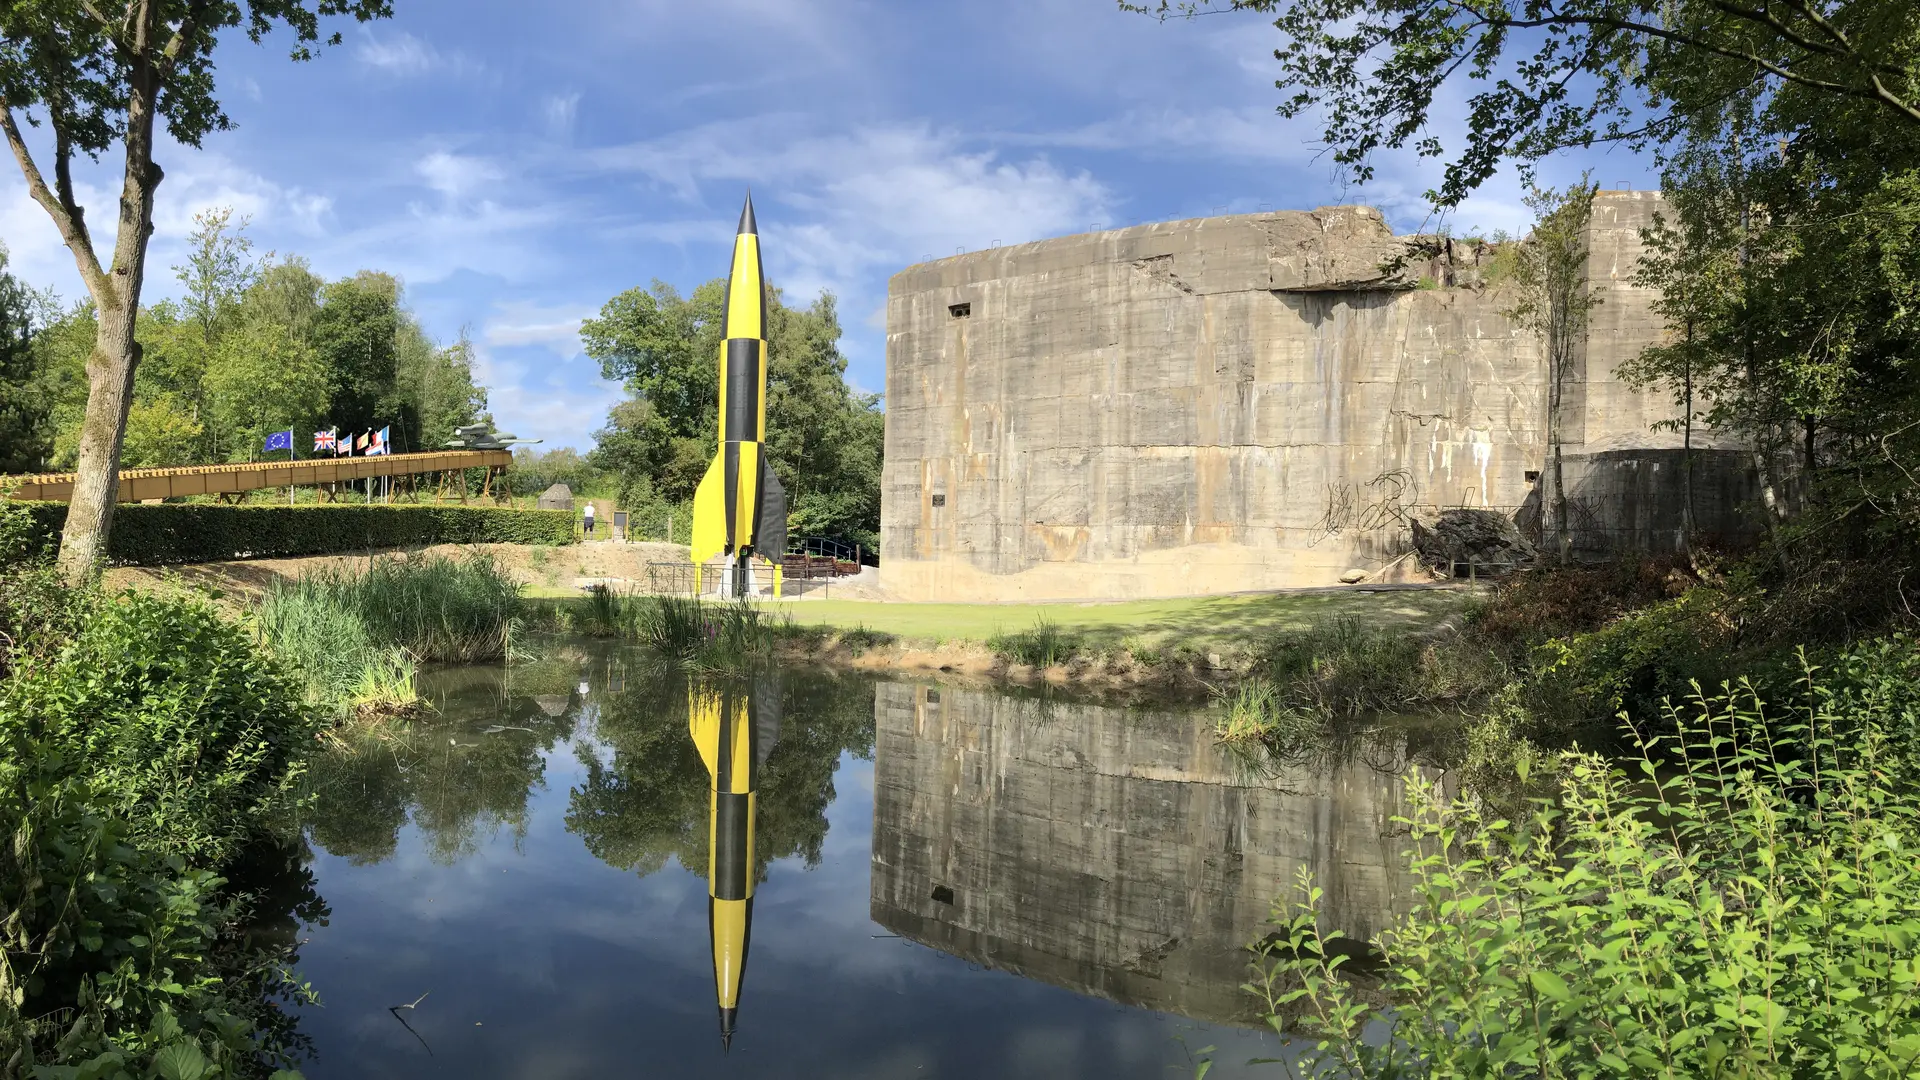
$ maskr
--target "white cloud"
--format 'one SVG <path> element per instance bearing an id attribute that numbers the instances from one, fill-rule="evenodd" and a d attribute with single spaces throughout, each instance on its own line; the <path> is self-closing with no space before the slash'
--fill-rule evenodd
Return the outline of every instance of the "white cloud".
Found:
<path id="1" fill-rule="evenodd" d="M 424 74 L 438 67 L 442 62 L 440 55 L 432 46 L 406 32 L 375 36 L 372 31 L 366 31 L 353 55 L 363 63 L 395 75 L 410 76 Z"/>
<path id="2" fill-rule="evenodd" d="M 445 73 L 460 77 L 477 75 L 485 71 L 485 66 L 460 51 L 443 51 L 405 31 L 376 33 L 370 28 L 363 28 L 353 55 L 360 63 L 396 78 L 412 78 L 434 73 Z"/>
<path id="3" fill-rule="evenodd" d="M 505 346 L 523 346 L 536 345 L 546 347 L 563 361 L 581 354 L 579 331 L 583 321 L 594 314 L 574 306 L 547 306 L 517 302 L 501 305 L 496 315 L 487 322 L 483 330 L 483 339 L 488 345 Z"/>
<path id="4" fill-rule="evenodd" d="M 428 154 L 415 164 L 415 171 L 431 188 L 454 200 L 463 199 L 479 190 L 490 189 L 504 179 L 504 173 L 498 165 L 488 159 L 436 150 Z"/>
<path id="5" fill-rule="evenodd" d="M 590 160 L 606 170 L 639 174 L 691 202 L 709 192 L 731 204 L 751 185 L 761 185 L 757 216 L 769 241 L 769 266 L 790 294 L 805 297 L 827 287 L 844 296 L 857 294 L 875 270 L 888 272 L 925 257 L 1082 230 L 1107 216 L 1114 195 L 1087 171 L 1063 169 L 1042 155 L 1012 160 L 961 133 L 919 124 L 865 126 L 840 134 L 793 136 L 797 118 L 783 115 L 709 124 L 665 138 L 594 152 Z M 697 222 L 706 235 L 722 242 L 731 232 Z"/>
<path id="6" fill-rule="evenodd" d="M 571 134 L 576 120 L 581 93 L 576 92 L 568 94 L 547 96 L 542 105 L 542 114 L 549 134 L 556 138 L 564 138 Z"/>
<path id="7" fill-rule="evenodd" d="M 575 360 L 557 364 L 543 359 L 537 363 L 520 354 L 520 347 L 496 349 L 484 344 L 475 350 L 475 376 L 489 388 L 489 407 L 500 429 L 546 440 L 548 446 L 570 446 L 583 451 L 592 445 L 592 432 L 604 425 L 609 409 L 622 398 L 618 384 L 598 377 L 598 370 L 575 351 Z"/>

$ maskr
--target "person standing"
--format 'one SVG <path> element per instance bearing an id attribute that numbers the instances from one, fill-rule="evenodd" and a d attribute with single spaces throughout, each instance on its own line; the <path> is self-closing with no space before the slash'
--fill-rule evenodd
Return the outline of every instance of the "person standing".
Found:
<path id="1" fill-rule="evenodd" d="M 584 507 L 583 520 L 584 533 L 587 538 L 591 538 L 594 534 L 595 518 L 594 504 L 589 500 Z"/>

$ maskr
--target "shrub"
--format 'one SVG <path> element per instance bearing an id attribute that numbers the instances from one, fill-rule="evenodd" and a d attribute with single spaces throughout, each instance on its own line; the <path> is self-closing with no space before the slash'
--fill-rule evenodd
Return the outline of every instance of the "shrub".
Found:
<path id="1" fill-rule="evenodd" d="M 133 595 L 103 599 L 83 589 L 60 598 L 19 588 L 29 574 L 0 575 L 0 607 L 55 642 L 11 650 L 13 670 L 0 684 L 0 815 L 9 833 L 0 855 L 0 1073 L 56 1076 L 236 1075 L 288 1062 L 284 1049 L 245 1017 L 259 1005 L 241 999 L 258 955 L 215 946 L 240 913 L 218 871 L 275 819 L 299 772 L 299 753 L 313 741 L 314 722 L 275 667 L 256 652 L 244 633 L 200 602 Z"/>
<path id="2" fill-rule="evenodd" d="M 127 824 L 129 836 L 142 847 L 190 856 L 206 864 L 217 864 L 263 824 L 316 732 L 316 722 L 280 669 L 259 653 L 240 628 L 198 601 L 127 593 L 94 606 L 75 637 L 47 663 L 27 665 L 7 692 L 0 723 L 64 756 L 64 767 L 86 777 L 96 790 L 96 803 Z"/>
<path id="3" fill-rule="evenodd" d="M 1640 718 L 1657 716 L 1663 699 L 1684 696 L 1691 684 L 1717 686 L 1731 676 L 1737 642 L 1735 624 L 1727 614 L 1727 597 L 1717 588 L 1699 585 L 1680 596 L 1619 616 L 1595 630 L 1553 639 L 1537 647 L 1532 658 L 1534 697 L 1555 698 L 1594 717 L 1610 717 L 1624 710 Z"/>
<path id="4" fill-rule="evenodd" d="M 1259 660 L 1271 679 L 1285 687 L 1288 704 L 1346 715 L 1393 710 L 1413 704 L 1422 698 L 1422 644 L 1406 634 L 1373 629 L 1352 618 L 1338 618 L 1316 623 L 1304 631 L 1282 634 L 1270 641 Z"/>
<path id="5" fill-rule="evenodd" d="M 1557 799 L 1537 799 L 1524 819 L 1493 817 L 1474 798 L 1444 798 L 1432 783 L 1410 780 L 1407 816 L 1415 911 L 1370 943 L 1386 964 L 1372 987 L 1350 972 L 1353 944 L 1325 926 L 1324 893 L 1304 874 L 1296 903 L 1275 913 L 1282 930 L 1261 946 L 1254 990 L 1265 997 L 1274 1027 L 1306 1047 L 1295 1075 L 1366 1078 L 1397 1076 L 1900 1076 L 1920 1057 L 1920 868 L 1911 854 L 1920 837 L 1909 729 L 1920 698 L 1911 641 L 1858 649 L 1831 673 L 1806 666 L 1794 708 L 1768 717 L 1751 684 L 1665 710 L 1674 736 L 1642 739 L 1630 770 L 1585 753 L 1565 756 Z"/>
<path id="6" fill-rule="evenodd" d="M 322 504 L 295 506 L 128 503 L 116 508 L 107 557 L 115 565 L 158 565 L 243 558 L 350 553 L 448 543 L 567 544 L 575 541 L 572 513 L 475 506 Z M 66 503 L 26 503 L 43 546 L 56 542 L 66 514 Z"/>

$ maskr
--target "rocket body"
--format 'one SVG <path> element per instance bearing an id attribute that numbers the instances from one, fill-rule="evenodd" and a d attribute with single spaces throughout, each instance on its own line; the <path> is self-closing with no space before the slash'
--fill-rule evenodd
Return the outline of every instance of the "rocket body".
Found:
<path id="1" fill-rule="evenodd" d="M 695 491 L 691 558 L 698 568 L 720 554 L 728 557 L 731 591 L 744 595 L 748 560 L 754 554 L 777 562 L 784 553 L 786 516 L 785 494 L 764 452 L 766 426 L 765 405 L 768 364 L 766 313 L 767 299 L 755 219 L 749 196 L 739 221 L 728 284 L 723 340 L 718 359 L 719 443 L 717 454 Z"/>
<path id="2" fill-rule="evenodd" d="M 756 865 L 754 843 L 756 809 L 755 780 L 778 732 L 777 693 L 764 695 L 757 709 L 754 695 L 741 688 L 714 689 L 696 686 L 689 690 L 689 731 L 711 778 L 709 834 L 709 919 L 716 993 L 723 1045 L 731 1044 L 749 944 Z"/>

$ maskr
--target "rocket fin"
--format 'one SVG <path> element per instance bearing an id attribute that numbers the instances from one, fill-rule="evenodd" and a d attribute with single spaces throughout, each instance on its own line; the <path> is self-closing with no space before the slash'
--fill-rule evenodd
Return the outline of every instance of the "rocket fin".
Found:
<path id="1" fill-rule="evenodd" d="M 784 491 L 768 458 L 763 454 L 760 458 L 759 504 L 757 508 L 754 547 L 756 553 L 778 564 L 786 549 L 787 508 Z"/>
<path id="2" fill-rule="evenodd" d="M 691 542 L 691 561 L 697 565 L 702 565 L 723 552 L 726 546 L 727 526 L 725 518 L 726 500 L 723 456 L 716 456 L 696 489 L 693 504 L 693 526 Z"/>

